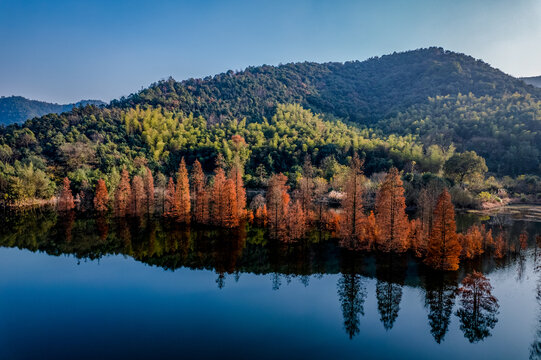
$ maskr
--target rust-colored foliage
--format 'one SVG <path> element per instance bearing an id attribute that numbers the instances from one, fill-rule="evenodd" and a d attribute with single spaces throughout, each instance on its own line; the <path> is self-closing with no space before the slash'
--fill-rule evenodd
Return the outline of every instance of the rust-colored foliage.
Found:
<path id="1" fill-rule="evenodd" d="M 399 253 L 404 252 L 408 249 L 408 244 L 407 240 L 409 227 L 409 222 L 405 210 L 406 206 L 405 201 L 403 183 L 400 177 L 400 172 L 393 166 L 386 176 L 377 195 L 376 202 L 376 218 L 379 229 L 377 244 L 378 249 L 384 252 L 394 251 Z"/>
<path id="2" fill-rule="evenodd" d="M 154 213 L 155 201 L 155 194 L 154 181 L 153 176 L 151 171 L 147 166 L 144 181 L 144 185 L 146 197 L 146 210 L 148 214 L 152 214 Z"/>
<path id="3" fill-rule="evenodd" d="M 259 207 L 255 210 L 254 219 L 255 223 L 261 226 L 266 226 L 268 217 L 266 204 L 264 204 L 260 207 Z"/>
<path id="4" fill-rule="evenodd" d="M 218 167 L 215 171 L 214 181 L 212 185 L 210 203 L 210 208 L 211 220 L 213 224 L 220 226 L 226 222 L 225 208 L 224 207 L 226 202 L 225 197 L 226 178 L 225 173 L 222 167 Z"/>
<path id="5" fill-rule="evenodd" d="M 202 169 L 201 163 L 197 160 L 193 163 L 192 178 L 192 185 L 193 215 L 194 219 L 197 223 L 204 224 L 209 223 L 209 197 L 208 192 L 206 188 L 206 177 Z"/>
<path id="6" fill-rule="evenodd" d="M 429 265 L 440 270 L 457 270 L 459 265 L 459 257 L 461 253 L 461 247 L 457 238 L 454 207 L 451 201 L 451 197 L 446 188 L 439 196 L 433 215 L 433 226 L 431 235 L 428 242 L 427 255 L 425 262 Z"/>
<path id="7" fill-rule="evenodd" d="M 306 214 L 303 208 L 302 204 L 300 200 L 297 200 L 291 203 L 288 211 L 289 215 L 288 232 L 287 236 L 280 240 L 287 241 L 295 241 L 304 237 L 307 229 L 307 223 Z"/>
<path id="8" fill-rule="evenodd" d="M 519 236 L 519 240 L 520 250 L 522 251 L 526 250 L 527 246 L 528 238 L 528 233 L 525 231 L 523 231 Z"/>
<path id="9" fill-rule="evenodd" d="M 221 226 L 228 228 L 233 228 L 239 226 L 239 219 L 237 203 L 236 187 L 235 182 L 231 179 L 227 179 L 225 183 L 225 192 L 222 198 L 223 204 L 221 207 L 223 209 L 223 213 Z"/>
<path id="10" fill-rule="evenodd" d="M 132 189 L 131 196 L 131 214 L 137 216 L 141 216 L 145 212 L 147 207 L 146 196 L 143 179 L 139 175 L 133 176 L 131 188 Z"/>
<path id="11" fill-rule="evenodd" d="M 345 186 L 345 195 L 342 201 L 342 208 L 340 228 L 341 245 L 351 249 L 358 249 L 366 247 L 366 229 L 365 222 L 366 216 L 364 215 L 363 202 L 363 187 L 364 177 L 362 167 L 363 163 L 359 158 L 356 153 L 352 160 Z"/>
<path id="12" fill-rule="evenodd" d="M 57 201 L 57 207 L 59 211 L 69 211 L 74 209 L 75 208 L 75 204 L 73 195 L 70 186 L 70 181 L 66 176 L 63 181 L 63 187 Z"/>
<path id="13" fill-rule="evenodd" d="M 484 251 L 483 245 L 484 239 L 481 227 L 473 225 L 467 230 L 466 234 L 459 234 L 459 241 L 462 247 L 462 251 L 461 255 L 463 258 L 470 259 L 481 255 Z"/>
<path id="14" fill-rule="evenodd" d="M 267 222 L 270 229 L 270 235 L 275 238 L 279 239 L 287 237 L 288 210 L 290 199 L 288 192 L 288 186 L 286 185 L 287 177 L 281 173 L 273 175 L 269 180 L 266 197 L 267 211 Z"/>
<path id="15" fill-rule="evenodd" d="M 177 180 L 175 196 L 175 200 L 176 220 L 183 223 L 189 223 L 191 219 L 191 208 L 190 195 L 188 173 L 185 161 L 183 157 L 180 162 L 179 169 L 177 175 Z"/>
<path id="16" fill-rule="evenodd" d="M 120 217 L 122 217 L 129 213 L 130 210 L 131 190 L 129 175 L 126 169 L 123 169 L 121 175 L 121 179 L 116 189 L 114 202 L 115 214 Z"/>
<path id="17" fill-rule="evenodd" d="M 416 257 L 423 257 L 426 255 L 427 247 L 427 239 L 424 235 L 423 227 L 421 219 L 414 219 L 409 222 L 408 241 L 410 247 L 413 251 Z"/>
<path id="18" fill-rule="evenodd" d="M 167 187 L 165 191 L 164 202 L 164 211 L 163 215 L 166 217 L 174 217 L 176 213 L 175 206 L 175 185 L 173 180 L 170 176 Z"/>
<path id="19" fill-rule="evenodd" d="M 504 239 L 503 234 L 500 232 L 496 237 L 494 241 L 494 248 L 493 257 L 496 259 L 500 259 L 504 257 L 505 253 L 505 249 L 506 245 Z"/>
<path id="20" fill-rule="evenodd" d="M 492 294 L 492 287 L 489 280 L 481 273 L 476 271 L 466 276 L 462 282 L 462 286 L 457 290 L 460 297 L 460 308 L 456 313 L 460 320 L 460 327 L 463 332 L 465 337 L 471 342 L 476 342 L 490 335 L 490 330 L 493 329 L 497 321 L 496 316 L 499 306 L 497 299 Z"/>
<path id="21" fill-rule="evenodd" d="M 246 192 L 243 181 L 243 169 L 241 164 L 237 162 L 237 163 L 233 165 L 230 171 L 230 179 L 234 182 L 235 188 L 236 200 L 237 210 L 236 211 L 240 219 L 246 219 Z"/>
<path id="22" fill-rule="evenodd" d="M 107 211 L 109 198 L 107 188 L 104 180 L 103 179 L 99 179 L 97 184 L 95 193 L 94 198 L 94 206 L 95 210 L 99 212 L 103 212 Z"/>

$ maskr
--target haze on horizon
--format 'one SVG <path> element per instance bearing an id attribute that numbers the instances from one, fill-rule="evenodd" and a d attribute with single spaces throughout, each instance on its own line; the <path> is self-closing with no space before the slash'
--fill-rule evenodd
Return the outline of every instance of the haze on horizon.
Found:
<path id="1" fill-rule="evenodd" d="M 409 5 L 400 0 L 368 1 L 332 1 L 302 0 L 293 2 L 283 0 L 267 1 L 155 1 L 125 0 L 110 2 L 102 0 L 73 2 L 65 0 L 37 1 L 0 0 L 0 49 L 0 96 L 19 95 L 33 99 L 61 103 L 75 102 L 84 99 L 100 99 L 106 101 L 128 95 L 158 80 L 171 76 L 178 80 L 194 77 L 204 77 L 232 69 L 237 71 L 253 65 L 308 61 L 316 62 L 361 60 L 394 52 L 436 46 L 474 56 L 513 76 L 540 76 L 541 38 L 541 2 L 534 0 L 469 0 L 441 1 L 421 0 Z"/>

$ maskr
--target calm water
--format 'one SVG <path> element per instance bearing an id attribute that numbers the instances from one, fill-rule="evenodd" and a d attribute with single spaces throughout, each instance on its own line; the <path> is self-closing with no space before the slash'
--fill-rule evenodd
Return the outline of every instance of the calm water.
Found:
<path id="1" fill-rule="evenodd" d="M 514 242 L 522 230 L 529 231 L 529 249 L 521 254 L 513 254 L 499 262 L 484 258 L 464 264 L 458 273 L 438 275 L 408 255 L 399 257 L 356 254 L 338 248 L 335 242 L 320 234 L 301 244 L 287 247 L 269 241 L 262 230 L 252 229 L 231 233 L 194 228 L 190 230 L 155 220 L 121 222 L 57 216 L 48 212 L 24 216 L 3 215 L 0 234 L 0 359 L 228 358 L 376 358 L 511 359 L 541 358 L 541 271 L 536 271 L 536 263 L 541 264 L 541 251 L 535 247 L 535 234 L 541 234 L 541 223 L 514 219 L 510 216 L 486 217 L 460 216 L 460 227 L 481 221 L 508 234 L 508 241 Z M 497 312 L 471 314 L 460 318 L 456 312 L 462 307 L 455 290 L 463 277 L 474 269 L 481 270 L 489 278 L 500 307 Z"/>

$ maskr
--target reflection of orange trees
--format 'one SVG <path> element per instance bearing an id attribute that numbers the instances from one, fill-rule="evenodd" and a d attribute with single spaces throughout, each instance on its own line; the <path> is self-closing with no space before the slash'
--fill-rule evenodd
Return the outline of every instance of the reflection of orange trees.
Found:
<path id="1" fill-rule="evenodd" d="M 350 339 L 359 333 L 360 317 L 364 316 L 364 303 L 367 295 L 367 291 L 361 275 L 353 273 L 354 274 L 342 274 L 338 282 L 338 295 L 342 310 L 344 325 Z"/>
<path id="2" fill-rule="evenodd" d="M 380 314 L 380 319 L 386 331 L 392 329 L 398 316 L 402 294 L 402 288 L 404 280 L 406 267 L 403 258 L 396 258 L 391 253 L 378 259 L 376 271 L 377 277 L 376 290 L 376 294 L 378 306 L 378 311 Z"/>
<path id="3" fill-rule="evenodd" d="M 482 273 L 474 271 L 463 279 L 462 286 L 458 290 L 460 297 L 460 308 L 456 313 L 460 320 L 460 329 L 464 332 L 464 336 L 472 343 L 482 340 L 490 335 L 490 330 L 492 330 L 497 322 L 496 316 L 498 312 L 499 305 L 497 300 L 492 294 L 492 287 L 488 279 Z"/>
<path id="4" fill-rule="evenodd" d="M 425 290 L 425 305 L 429 311 L 428 317 L 431 333 L 438 344 L 442 342 L 447 332 L 450 322 L 450 318 L 452 311 L 454 305 L 457 287 L 456 273 L 429 272 L 426 277 Z"/>

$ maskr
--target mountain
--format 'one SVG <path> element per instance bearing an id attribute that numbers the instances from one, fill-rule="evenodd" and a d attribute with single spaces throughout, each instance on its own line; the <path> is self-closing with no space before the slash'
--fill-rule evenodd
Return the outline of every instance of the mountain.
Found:
<path id="1" fill-rule="evenodd" d="M 327 113 L 359 123 L 369 124 L 394 114 L 415 104 L 426 102 L 428 98 L 440 95 L 473 93 L 478 96 L 488 95 L 501 97 L 505 94 L 530 94 L 537 99 L 541 99 L 541 89 L 532 89 L 520 80 L 507 75 L 483 62 L 472 57 L 438 48 L 429 48 L 371 58 L 365 61 L 354 61 L 343 63 L 294 63 L 278 66 L 268 66 L 252 67 L 240 72 L 231 71 L 211 77 L 176 82 L 172 79 L 161 81 L 138 93 L 116 102 L 116 106 L 129 107 L 139 104 L 165 107 L 172 110 L 181 108 L 184 112 L 202 116 L 214 123 L 226 119 L 247 117 L 254 120 L 270 115 L 276 103 L 297 103 L 316 112 Z"/>
<path id="2" fill-rule="evenodd" d="M 490 174 L 500 177 L 526 174 L 541 175 L 541 90 L 469 56 L 436 48 L 428 48 L 344 63 L 296 63 L 274 66 L 251 67 L 239 72 L 230 71 L 215 76 L 178 82 L 172 79 L 162 80 L 139 92 L 112 102 L 106 107 L 90 105 L 59 114 L 53 113 L 18 124 L 0 128 L 0 192 L 10 190 L 3 197 L 18 199 L 39 194 L 43 197 L 53 191 L 46 185 L 52 178 L 57 185 L 64 176 L 69 176 L 77 190 L 102 178 L 114 188 L 122 167 L 134 173 L 145 163 L 163 179 L 175 174 L 182 156 L 190 164 L 197 158 L 206 172 L 211 172 L 220 153 L 228 164 L 237 156 L 246 163 L 245 179 L 249 186 L 260 186 L 267 174 L 283 172 L 293 181 L 299 176 L 306 154 L 319 169 L 317 174 L 331 182 L 340 177 L 355 150 L 365 159 L 366 175 L 388 170 L 392 165 L 402 169 L 411 164 L 428 179 L 435 174 L 441 175 L 446 161 L 456 152 L 475 151 L 485 159 Z M 22 188 L 31 188 L 34 193 L 23 195 Z M 490 189 L 498 189 L 502 184 L 491 182 Z M 31 182 L 32 187 L 20 185 Z"/>
<path id="3" fill-rule="evenodd" d="M 2 97 L 0 99 L 0 125 L 6 125 L 14 123 L 21 123 L 28 119 L 45 115 L 51 113 L 60 113 L 69 111 L 75 107 L 85 106 L 89 104 L 101 106 L 106 104 L 104 102 L 97 100 L 83 100 L 76 103 L 60 105 L 62 104 L 42 102 L 43 101 L 30 100 L 20 96 Z"/>
<path id="4" fill-rule="evenodd" d="M 536 76 L 534 77 L 523 77 L 519 79 L 523 80 L 526 83 L 534 86 L 537 87 L 541 88 L 541 76 Z"/>

